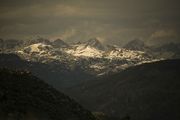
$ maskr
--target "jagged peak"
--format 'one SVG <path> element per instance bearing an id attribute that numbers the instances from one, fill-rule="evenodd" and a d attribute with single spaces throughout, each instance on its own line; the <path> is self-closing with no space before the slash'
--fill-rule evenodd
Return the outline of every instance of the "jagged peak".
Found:
<path id="1" fill-rule="evenodd" d="M 68 44 L 66 42 L 61 39 L 57 39 L 55 40 L 51 43 L 58 44 Z"/>
<path id="2" fill-rule="evenodd" d="M 53 41 L 52 44 L 54 47 L 68 47 L 69 46 L 66 42 L 61 39 L 57 39 Z"/>
<path id="3" fill-rule="evenodd" d="M 35 43 L 39 43 L 50 44 L 51 43 L 49 39 L 42 38 L 38 38 Z"/>
<path id="4" fill-rule="evenodd" d="M 135 39 L 131 41 L 126 44 L 123 48 L 129 49 L 132 50 L 138 50 L 142 51 L 146 49 L 149 49 L 148 46 L 144 43 L 145 42 L 139 39 Z"/>
<path id="5" fill-rule="evenodd" d="M 94 37 L 96 38 L 92 38 L 87 41 L 86 40 L 86 44 L 85 42 L 86 46 L 90 46 L 100 50 L 105 50 L 105 46 L 103 46 L 102 42 L 101 44 L 101 39 L 98 37 Z"/>
<path id="6" fill-rule="evenodd" d="M 92 44 L 97 44 L 95 43 L 102 44 L 100 41 L 102 40 L 98 37 L 95 37 L 90 39 L 87 41 L 87 43 Z"/>
<path id="7" fill-rule="evenodd" d="M 58 41 L 63 42 L 65 42 L 61 39 L 59 38 L 52 41 L 55 42 L 60 42 Z"/>

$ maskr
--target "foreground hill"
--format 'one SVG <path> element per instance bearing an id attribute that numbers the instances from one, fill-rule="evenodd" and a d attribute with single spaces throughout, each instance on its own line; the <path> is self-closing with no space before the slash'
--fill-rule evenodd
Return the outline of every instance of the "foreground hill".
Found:
<path id="1" fill-rule="evenodd" d="M 21 71 L 12 71 L 5 69 L 1 69 L 0 72 L 0 119 L 3 120 L 43 120 L 95 120 L 94 116 L 88 111 L 83 108 L 77 103 L 76 102 L 65 95 L 57 91 L 53 88 L 37 78 L 31 75 L 30 73 Z"/>
<path id="2" fill-rule="evenodd" d="M 124 116 L 129 116 L 130 119 L 135 120 L 179 120 L 180 118 L 180 77 L 179 73 L 180 69 L 180 60 L 164 60 L 166 61 L 161 61 L 153 63 L 144 64 L 126 69 L 126 70 L 116 74 L 91 81 L 88 82 L 76 87 L 71 89 L 70 93 L 82 104 L 88 108 L 94 111 L 102 111 L 112 116 L 117 116 L 121 118 L 126 117 Z"/>

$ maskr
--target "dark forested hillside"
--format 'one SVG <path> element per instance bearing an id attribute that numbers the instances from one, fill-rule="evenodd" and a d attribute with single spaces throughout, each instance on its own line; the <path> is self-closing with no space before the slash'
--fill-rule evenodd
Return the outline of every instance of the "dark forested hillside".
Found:
<path id="1" fill-rule="evenodd" d="M 122 118 L 126 116 L 133 120 L 179 120 L 180 118 L 180 73 L 179 75 L 180 67 L 180 60 L 165 60 L 163 61 L 159 61 L 157 62 L 144 64 L 137 66 L 129 68 L 119 73 L 112 75 L 104 77 L 100 79 L 93 80 L 71 89 L 70 94 L 75 98 L 82 104 L 88 108 L 94 111 L 102 111 L 109 115 L 121 117 Z"/>
<path id="2" fill-rule="evenodd" d="M 95 119 L 93 115 L 88 111 L 83 108 L 77 103 L 62 93 L 59 92 L 47 84 L 37 78 L 33 76 L 28 72 L 22 71 L 13 71 L 6 69 L 0 69 L 0 120 L 43 120 L 93 120 Z"/>

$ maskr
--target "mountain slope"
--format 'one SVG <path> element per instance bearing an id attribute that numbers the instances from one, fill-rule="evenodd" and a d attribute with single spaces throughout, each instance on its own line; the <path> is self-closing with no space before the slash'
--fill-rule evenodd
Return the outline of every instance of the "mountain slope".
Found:
<path id="1" fill-rule="evenodd" d="M 0 38 L 0 52 L 5 52 L 14 51 L 16 47 L 17 48 L 19 47 L 22 46 L 23 42 L 22 40 L 11 39 L 7 39 L 5 40 Z"/>
<path id="2" fill-rule="evenodd" d="M 94 77 L 83 70 L 82 69 L 80 65 L 78 66 L 74 66 L 73 68 L 69 68 L 65 63 L 61 62 L 53 61 L 55 62 L 50 62 L 47 64 L 38 62 L 28 61 L 22 59 L 18 56 L 14 54 L 0 54 L 0 68 L 6 68 L 13 69 L 24 70 L 24 69 L 29 71 L 34 75 L 42 79 L 48 83 L 52 85 L 57 89 L 59 90 L 63 90 L 66 88 L 71 87 L 78 84 L 87 79 Z"/>
<path id="3" fill-rule="evenodd" d="M 70 91 L 70 95 L 74 96 L 79 102 L 88 108 L 94 111 L 102 111 L 110 115 L 114 116 L 118 115 L 122 118 L 128 115 L 133 120 L 145 119 L 146 120 L 167 120 L 171 119 L 175 120 L 179 120 L 180 116 L 180 77 L 179 73 L 180 69 L 180 60 L 164 60 L 166 61 L 161 61 L 153 63 L 144 64 L 137 66 L 129 68 L 117 74 L 112 75 L 103 77 L 95 80 L 90 81 L 74 88 Z"/>
<path id="4" fill-rule="evenodd" d="M 124 47 L 123 48 L 131 50 L 145 51 L 146 51 L 150 49 L 144 42 L 138 39 L 134 39 L 136 40 L 133 40 L 124 45 Z"/>
<path id="5" fill-rule="evenodd" d="M 158 56 L 165 58 L 180 58 L 180 43 L 167 43 L 169 44 L 165 44 L 159 47 L 157 47 L 153 49 L 155 51 L 153 52 L 159 53 Z"/>
<path id="6" fill-rule="evenodd" d="M 30 119 L 43 120 L 41 119 L 50 120 L 95 120 L 94 116 L 88 111 L 83 108 L 77 103 L 73 100 L 61 93 L 56 90 L 47 84 L 37 78 L 33 76 L 29 73 L 24 71 L 13 71 L 5 69 L 1 69 L 0 72 L 0 119 L 11 119 L 16 120 L 14 119 L 23 120 L 28 120 Z"/>

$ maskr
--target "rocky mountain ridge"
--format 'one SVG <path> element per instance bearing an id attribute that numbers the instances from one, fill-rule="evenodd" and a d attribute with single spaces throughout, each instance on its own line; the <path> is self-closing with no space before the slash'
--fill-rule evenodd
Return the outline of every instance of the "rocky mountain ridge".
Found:
<path id="1" fill-rule="evenodd" d="M 110 72 L 113 72 L 127 68 L 127 67 L 139 64 L 149 62 L 156 61 L 159 59 L 156 59 L 151 55 L 143 51 L 124 49 L 126 48 L 121 48 L 117 46 L 116 46 L 109 48 L 101 43 L 97 38 L 95 38 L 87 41 L 83 43 L 72 44 L 70 45 L 66 43 L 61 40 L 57 40 L 53 42 L 47 43 L 49 42 L 41 42 L 29 45 L 15 51 L 15 53 L 22 57 L 24 59 L 29 61 L 33 61 L 45 63 L 56 61 L 67 64 L 71 66 L 75 66 L 81 62 L 81 66 L 85 69 L 92 72 L 92 74 L 101 75 L 106 74 Z M 58 45 L 59 47 L 56 46 Z"/>
<path id="2" fill-rule="evenodd" d="M 180 50 L 179 44 L 171 44 L 163 45 L 160 47 L 155 47 L 147 46 L 143 41 L 136 39 L 131 41 L 122 47 L 114 45 L 104 45 L 99 38 L 94 38 L 90 39 L 85 42 L 81 42 L 69 44 L 60 39 L 55 40 L 51 41 L 47 39 L 40 38 L 36 40 L 27 41 L 22 44 L 21 42 L 17 42 L 17 44 L 11 40 L 6 41 L 1 39 L 0 42 L 2 42 L 1 48 L 1 52 L 4 53 L 7 47 L 8 52 L 16 54 L 25 60 L 30 61 L 44 63 L 48 64 L 53 62 L 61 64 L 65 64 L 70 70 L 80 66 L 84 71 L 88 72 L 93 75 L 100 76 L 113 73 L 119 71 L 123 70 L 131 66 L 135 66 L 144 63 L 152 62 L 167 59 L 179 58 L 180 56 L 179 52 Z"/>

